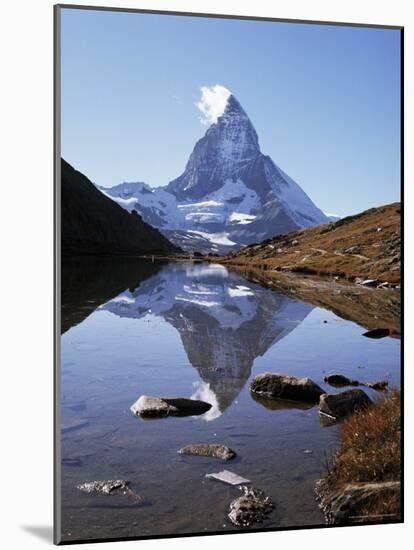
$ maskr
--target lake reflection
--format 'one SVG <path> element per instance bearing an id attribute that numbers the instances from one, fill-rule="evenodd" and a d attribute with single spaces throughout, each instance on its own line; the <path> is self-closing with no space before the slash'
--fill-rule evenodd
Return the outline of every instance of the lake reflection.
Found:
<path id="1" fill-rule="evenodd" d="M 262 527 L 323 525 L 323 517 L 314 499 L 314 483 L 325 471 L 326 456 L 332 456 L 337 444 L 337 426 L 321 427 L 317 408 L 251 398 L 249 386 L 253 376 L 264 371 L 282 372 L 298 376 L 308 376 L 328 391 L 339 391 L 324 384 L 323 376 L 337 371 L 351 378 L 365 381 L 388 378 L 391 386 L 399 386 L 399 340 L 388 338 L 373 340 L 362 337 L 364 329 L 325 310 L 284 296 L 247 280 L 219 265 L 180 262 L 164 263 L 115 258 L 80 258 L 64 260 L 62 278 L 61 400 L 62 510 L 62 534 L 65 541 L 98 537 L 142 536 L 236 530 L 227 517 L 229 503 L 239 494 L 236 488 L 204 478 L 206 474 L 226 468 L 250 480 L 268 494 L 277 507 Z M 191 397 L 205 400 L 214 406 L 205 414 L 197 417 L 171 418 L 145 422 L 131 414 L 130 407 L 141 394 L 169 397 Z M 101 498 L 84 494 L 76 489 L 77 484 L 100 479 L 128 479 L 134 489 L 146 498 L 142 506 L 117 496 Z M 191 443 L 223 443 L 236 450 L 237 458 L 225 465 L 212 458 L 178 456 L 178 448 Z"/>
<path id="2" fill-rule="evenodd" d="M 201 379 L 192 397 L 212 403 L 214 407 L 205 415 L 206 419 L 215 419 L 233 402 L 249 377 L 254 360 L 296 328 L 314 307 L 310 305 L 295 301 L 282 295 L 272 292 L 237 275 L 230 273 L 224 266 L 195 264 L 171 263 L 146 280 L 135 290 L 126 290 L 99 308 L 110 312 L 120 317 L 142 319 L 150 314 L 162 317 L 178 331 L 189 361 L 197 370 Z"/>

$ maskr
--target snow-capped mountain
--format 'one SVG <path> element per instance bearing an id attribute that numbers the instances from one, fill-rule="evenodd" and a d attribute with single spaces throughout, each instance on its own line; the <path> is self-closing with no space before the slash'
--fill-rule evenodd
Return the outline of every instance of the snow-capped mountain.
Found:
<path id="1" fill-rule="evenodd" d="M 223 113 L 208 129 L 205 134 L 196 144 L 182 175 L 163 187 L 153 188 L 142 182 L 120 184 L 109 189 L 99 188 L 129 211 L 136 209 L 145 221 L 161 230 L 171 241 L 188 250 L 223 252 L 297 229 L 329 222 L 328 218 L 311 200 L 302 189 L 267 156 L 261 152 L 256 131 L 247 115 L 235 97 L 230 93 Z"/>
<path id="2" fill-rule="evenodd" d="M 150 315 L 162 317 L 178 331 L 190 363 L 195 367 L 201 377 L 192 398 L 204 399 L 213 404 L 213 408 L 208 414 L 208 420 L 217 417 L 233 402 L 249 378 L 254 360 L 295 329 L 312 310 L 312 305 L 295 301 L 285 296 L 248 281 L 242 277 L 230 272 L 222 265 L 189 264 L 172 262 L 144 281 L 134 290 L 126 290 L 98 308 L 122 317 L 140 319 Z"/>

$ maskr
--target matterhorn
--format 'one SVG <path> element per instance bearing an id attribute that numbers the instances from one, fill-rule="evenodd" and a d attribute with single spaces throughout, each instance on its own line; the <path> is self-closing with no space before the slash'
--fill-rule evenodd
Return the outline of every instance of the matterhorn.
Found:
<path id="1" fill-rule="evenodd" d="M 293 180 L 266 155 L 261 152 L 257 133 L 248 116 L 234 95 L 229 92 L 223 107 L 223 111 L 208 128 L 205 134 L 196 144 L 181 175 L 164 186 L 153 188 L 143 182 L 125 182 L 110 188 L 99 188 L 128 211 L 136 210 L 146 222 L 156 227 L 173 242 L 185 250 L 207 253 L 223 253 L 288 232 L 329 222 L 328 218 L 312 201 L 297 183 Z"/>

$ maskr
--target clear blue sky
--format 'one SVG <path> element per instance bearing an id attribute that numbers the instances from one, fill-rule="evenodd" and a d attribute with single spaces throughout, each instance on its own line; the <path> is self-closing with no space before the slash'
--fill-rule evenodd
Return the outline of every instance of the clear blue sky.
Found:
<path id="1" fill-rule="evenodd" d="M 224 85 L 238 98 L 257 130 L 262 151 L 302 186 L 316 204 L 326 212 L 344 215 L 400 199 L 400 38 L 398 30 L 169 16 L 148 14 L 62 9 L 62 156 L 96 183 L 109 186 L 125 181 L 144 181 L 152 185 L 164 185 L 181 174 L 195 143 L 206 132 L 195 104 L 200 97 L 200 86 Z"/>

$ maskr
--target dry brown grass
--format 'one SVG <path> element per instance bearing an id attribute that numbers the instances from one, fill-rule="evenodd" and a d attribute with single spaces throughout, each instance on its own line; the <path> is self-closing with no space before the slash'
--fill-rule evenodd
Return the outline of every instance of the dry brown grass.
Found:
<path id="1" fill-rule="evenodd" d="M 354 482 L 371 482 L 396 481 L 400 479 L 401 461 L 400 453 L 401 439 L 400 411 L 401 407 L 399 391 L 394 391 L 389 394 L 381 397 L 373 406 L 364 411 L 358 411 L 342 423 L 340 431 L 340 446 L 336 458 L 335 467 L 330 474 L 331 480 L 338 484 L 344 484 Z"/>
<path id="2" fill-rule="evenodd" d="M 399 391 L 394 391 L 389 394 L 381 397 L 373 406 L 366 410 L 357 412 L 343 422 L 340 432 L 340 447 L 336 456 L 335 465 L 325 479 L 331 490 L 339 490 L 348 484 L 393 481 L 399 481 L 401 476 L 401 403 Z M 383 517 L 400 517 L 400 499 L 396 494 L 389 493 L 370 500 L 365 507 L 359 511 L 359 516 L 368 518 Z"/>
<path id="3" fill-rule="evenodd" d="M 356 277 L 371 278 L 396 284 L 400 282 L 400 226 L 401 208 L 399 202 L 371 209 L 357 215 L 344 218 L 335 223 L 315 227 L 294 232 L 245 247 L 238 252 L 216 260 L 235 265 L 253 266 L 268 270 L 278 269 L 298 273 L 337 276 L 353 281 Z"/>

